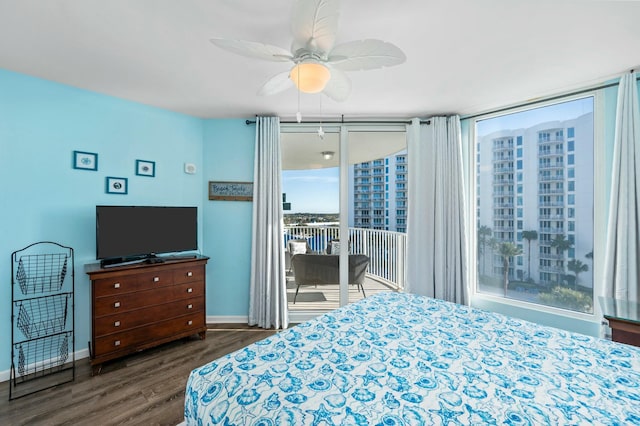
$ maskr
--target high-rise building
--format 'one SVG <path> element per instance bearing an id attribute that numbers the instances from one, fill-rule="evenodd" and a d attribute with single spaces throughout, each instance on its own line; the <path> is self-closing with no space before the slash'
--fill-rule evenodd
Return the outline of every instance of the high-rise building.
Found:
<path id="1" fill-rule="evenodd" d="M 350 192 L 349 212 L 349 226 L 360 228 L 406 232 L 407 206 L 407 171 L 408 167 L 406 150 L 390 156 L 350 166 L 349 175 L 350 186 L 354 189 Z"/>
<path id="2" fill-rule="evenodd" d="M 478 139 L 477 200 L 478 229 L 480 235 L 484 231 L 492 233 L 479 237 L 480 244 L 484 243 L 478 258 L 480 275 L 501 277 L 503 273 L 503 258 L 490 246 L 506 242 L 514 243 L 522 253 L 509 264 L 509 277 L 518 280 L 530 280 L 546 285 L 567 281 L 572 274 L 570 261 L 578 259 L 585 264 L 593 249 L 593 113 L 588 113 L 571 120 L 547 122 L 526 128 L 493 132 Z M 592 273 L 580 275 L 580 286 L 593 287 Z"/>

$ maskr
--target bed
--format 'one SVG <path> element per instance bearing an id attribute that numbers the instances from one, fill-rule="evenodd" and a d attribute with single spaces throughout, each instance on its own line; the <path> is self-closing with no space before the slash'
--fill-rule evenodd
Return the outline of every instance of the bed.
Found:
<path id="1" fill-rule="evenodd" d="M 510 425 L 571 424 L 640 424 L 640 348 L 538 325 L 499 314 L 405 293 L 380 293 L 326 314 L 246 347 L 192 371 L 186 383 L 185 424 L 257 425 L 323 425 L 506 424 Z"/>

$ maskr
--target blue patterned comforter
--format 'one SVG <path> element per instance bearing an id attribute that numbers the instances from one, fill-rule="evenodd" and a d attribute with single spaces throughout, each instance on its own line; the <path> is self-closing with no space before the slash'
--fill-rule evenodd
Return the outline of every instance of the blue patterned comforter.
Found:
<path id="1" fill-rule="evenodd" d="M 542 326 L 494 313 L 405 293 L 385 293 L 369 297 L 263 340 L 192 371 L 188 380 L 185 401 L 185 420 L 187 424 L 258 425 L 331 425 L 504 424 L 508 425 L 577 424 L 640 424 L 640 349 L 599 339 Z"/>

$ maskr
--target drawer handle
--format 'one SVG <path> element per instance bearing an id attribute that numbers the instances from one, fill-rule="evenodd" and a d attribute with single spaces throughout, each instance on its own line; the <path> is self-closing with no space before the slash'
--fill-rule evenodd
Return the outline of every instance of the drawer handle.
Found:
<path id="1" fill-rule="evenodd" d="M 193 289 L 192 288 L 188 288 L 187 291 L 187 293 L 192 293 L 193 291 Z"/>
<path id="2" fill-rule="evenodd" d="M 193 275 L 194 274 L 190 271 L 188 272 L 187 273 L 187 277 L 192 277 Z"/>
<path id="3" fill-rule="evenodd" d="M 187 309 L 192 309 L 193 307 L 193 305 L 192 304 L 188 304 L 187 307 Z"/>
<path id="4" fill-rule="evenodd" d="M 120 302 L 115 302 L 114 304 L 114 308 L 119 308 L 120 306 Z"/>
<path id="5" fill-rule="evenodd" d="M 158 277 L 154 277 L 153 280 L 153 282 L 159 282 L 160 280 L 160 278 Z"/>
<path id="6" fill-rule="evenodd" d="M 192 325 L 193 323 L 192 319 L 191 321 L 190 319 L 188 322 L 188 325 Z"/>
<path id="7" fill-rule="evenodd" d="M 115 290 L 116 289 L 120 288 L 120 283 L 115 283 L 114 286 Z"/>
<path id="8" fill-rule="evenodd" d="M 120 340 L 116 340 L 114 343 L 114 346 L 120 346 Z"/>
<path id="9" fill-rule="evenodd" d="M 115 327 L 119 327 L 121 325 L 120 321 L 115 321 L 114 324 Z"/>

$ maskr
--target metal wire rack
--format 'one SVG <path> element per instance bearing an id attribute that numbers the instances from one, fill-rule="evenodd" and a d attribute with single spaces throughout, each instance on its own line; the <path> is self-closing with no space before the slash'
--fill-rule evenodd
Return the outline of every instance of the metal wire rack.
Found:
<path id="1" fill-rule="evenodd" d="M 56 291 L 60 290 L 64 282 L 67 271 L 68 254 L 64 253 L 54 253 L 52 254 L 44 254 L 24 255 L 19 258 L 16 276 L 16 280 L 19 284 L 23 295 Z"/>
<path id="2" fill-rule="evenodd" d="M 25 381 L 54 372 L 62 368 L 69 357 L 69 343 L 71 331 L 14 344 L 18 359 L 17 368 L 18 373 L 17 380 Z"/>
<path id="3" fill-rule="evenodd" d="M 68 382 L 75 379 L 74 288 L 74 253 L 72 248 L 57 243 L 44 241 L 32 244 L 11 254 L 12 310 L 12 325 L 11 362 L 9 400 L 13 399 Z"/>
<path id="4" fill-rule="evenodd" d="M 71 298 L 71 293 L 62 293 L 56 295 L 40 297 L 26 300 L 21 300 L 14 302 L 18 310 L 17 327 L 24 335 L 28 339 L 40 337 L 63 331 L 66 325 L 69 301 Z"/>

